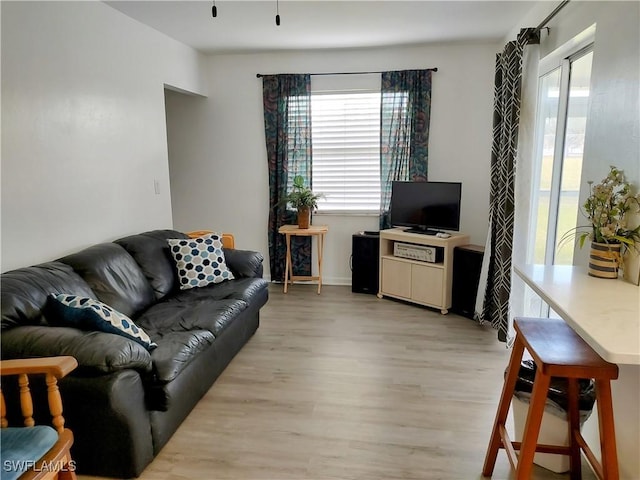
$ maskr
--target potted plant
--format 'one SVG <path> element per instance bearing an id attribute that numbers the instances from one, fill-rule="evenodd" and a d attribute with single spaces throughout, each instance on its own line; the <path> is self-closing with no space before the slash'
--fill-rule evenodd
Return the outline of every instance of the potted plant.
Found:
<path id="1" fill-rule="evenodd" d="M 587 239 L 591 240 L 591 249 L 589 265 L 589 275 L 605 278 L 617 278 L 622 253 L 627 249 L 637 250 L 637 246 L 640 242 L 640 224 L 632 229 L 628 224 L 628 214 L 640 213 L 640 194 L 633 194 L 631 184 L 625 180 L 623 171 L 611 165 L 608 175 L 599 183 L 594 185 L 592 181 L 588 181 L 590 188 L 590 194 L 584 204 L 582 212 L 591 224 L 587 226 L 580 226 L 566 234 L 563 238 L 575 235 L 581 248 Z"/>
<path id="2" fill-rule="evenodd" d="M 316 194 L 308 187 L 304 186 L 304 178 L 299 175 L 294 177 L 292 189 L 282 200 L 281 203 L 288 204 L 298 211 L 298 227 L 302 229 L 309 228 L 311 212 L 317 209 L 318 205 L 317 206 L 318 199 L 322 198 L 324 194 Z"/>

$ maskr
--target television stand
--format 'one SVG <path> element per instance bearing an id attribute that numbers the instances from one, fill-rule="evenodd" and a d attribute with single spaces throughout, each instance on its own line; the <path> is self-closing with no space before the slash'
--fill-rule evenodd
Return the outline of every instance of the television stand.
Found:
<path id="1" fill-rule="evenodd" d="M 380 241 L 379 248 L 380 260 L 378 297 L 390 297 L 438 309 L 443 314 L 447 314 L 452 302 L 453 254 L 455 247 L 470 244 L 470 236 L 459 233 L 451 234 L 450 238 L 440 238 L 435 236 L 423 235 L 424 231 L 419 234 L 407 232 L 400 228 L 395 228 L 380 231 Z M 401 257 L 394 256 L 394 246 L 396 242 L 443 249 L 443 257 L 441 261 L 433 263 Z"/>

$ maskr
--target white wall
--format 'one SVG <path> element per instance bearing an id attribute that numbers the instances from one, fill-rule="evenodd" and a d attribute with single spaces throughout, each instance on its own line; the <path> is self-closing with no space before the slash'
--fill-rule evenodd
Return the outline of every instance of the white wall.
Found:
<path id="1" fill-rule="evenodd" d="M 182 89 L 202 93 L 206 91 L 200 68 L 201 56 L 193 50 L 129 18 L 101 2 L 2 2 L 2 271 L 52 259 L 91 244 L 150 229 L 172 227 L 163 85 L 169 84 Z M 158 182 L 160 194 L 155 194 L 154 181 Z"/>
<path id="2" fill-rule="evenodd" d="M 426 46 L 368 50 L 299 52 L 213 56 L 208 59 L 209 98 L 202 99 L 170 94 L 167 101 L 172 197 L 175 227 L 182 230 L 207 228 L 235 232 L 239 248 L 257 249 L 267 255 L 268 179 L 262 108 L 262 83 L 255 73 L 289 73 L 352 72 L 439 67 L 433 78 L 429 165 L 429 180 L 463 181 L 461 230 L 471 235 L 473 243 L 484 244 L 487 231 L 489 175 L 492 117 L 494 61 L 497 44 L 450 44 Z M 350 283 L 349 259 L 352 233 L 362 230 L 377 230 L 378 217 L 315 215 L 314 222 L 329 225 L 330 230 L 326 241 L 323 274 L 326 283 Z"/>

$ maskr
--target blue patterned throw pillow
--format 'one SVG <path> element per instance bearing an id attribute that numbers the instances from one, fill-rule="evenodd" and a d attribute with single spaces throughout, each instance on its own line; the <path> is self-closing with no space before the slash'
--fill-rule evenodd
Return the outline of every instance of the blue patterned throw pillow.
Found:
<path id="1" fill-rule="evenodd" d="M 227 268 L 220 234 L 214 233 L 193 239 L 168 239 L 171 253 L 176 263 L 181 290 L 210 285 L 235 278 L 233 273 Z"/>
<path id="2" fill-rule="evenodd" d="M 136 325 L 130 318 L 102 302 L 85 297 L 65 294 L 50 294 L 48 319 L 52 325 L 73 327 L 84 330 L 99 331 L 120 335 L 133 340 L 149 350 L 156 348 L 157 344 L 152 341 L 144 330 Z"/>

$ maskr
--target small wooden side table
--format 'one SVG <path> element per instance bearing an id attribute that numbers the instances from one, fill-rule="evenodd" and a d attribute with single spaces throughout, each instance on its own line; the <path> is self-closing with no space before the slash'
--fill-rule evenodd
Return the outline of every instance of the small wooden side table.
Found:
<path id="1" fill-rule="evenodd" d="M 325 235 L 328 231 L 328 226 L 324 225 L 318 226 L 311 225 L 306 229 L 302 229 L 295 225 L 284 225 L 279 228 L 278 232 L 285 235 L 286 241 L 286 260 L 284 286 L 284 293 L 288 292 L 288 284 L 296 280 L 318 280 L 318 289 L 317 293 L 320 295 L 322 283 L 322 266 L 324 242 Z M 293 271 L 291 255 L 291 236 L 317 236 L 317 242 L 318 276 L 294 276 Z"/>

